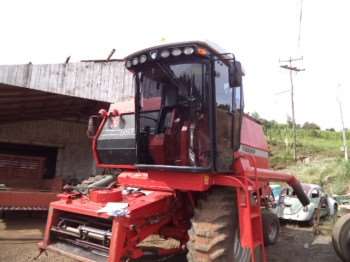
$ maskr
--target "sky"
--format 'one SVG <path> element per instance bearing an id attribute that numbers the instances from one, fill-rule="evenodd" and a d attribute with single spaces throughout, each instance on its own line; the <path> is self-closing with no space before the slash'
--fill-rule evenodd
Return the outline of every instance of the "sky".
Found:
<path id="1" fill-rule="evenodd" d="M 294 75 L 296 122 L 302 124 L 307 121 L 316 123 L 322 127 L 340 129 L 341 125 L 338 100 L 342 102 L 345 125 L 350 126 L 350 77 L 348 65 L 350 61 L 350 36 L 349 32 L 350 18 L 349 14 L 350 2 L 346 0 L 270 0 L 191 1 L 187 0 L 165 1 L 149 0 L 145 1 L 69 0 L 2 0 L 0 4 L 0 64 L 22 64 L 30 62 L 34 64 L 62 63 L 69 55 L 72 63 L 85 59 L 102 59 L 107 57 L 113 47 L 117 50 L 113 58 L 122 58 L 132 52 L 161 43 L 161 39 L 181 41 L 182 40 L 207 39 L 216 43 L 235 54 L 236 58 L 241 61 L 246 73 L 244 83 L 246 112 L 258 112 L 261 117 L 285 122 L 291 114 L 289 71 L 280 68 L 280 60 L 302 56 L 303 60 L 294 64 L 306 70 Z M 303 1 L 303 13 L 299 46 L 298 43 L 299 21 L 301 1 Z"/>

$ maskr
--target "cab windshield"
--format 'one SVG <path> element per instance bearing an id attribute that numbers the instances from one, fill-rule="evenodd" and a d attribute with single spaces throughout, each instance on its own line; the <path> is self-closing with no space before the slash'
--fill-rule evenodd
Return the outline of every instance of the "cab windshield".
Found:
<path id="1" fill-rule="evenodd" d="M 208 108 L 208 85 L 209 81 L 208 66 L 206 62 L 199 60 L 179 63 L 157 62 L 147 67 L 136 74 L 137 94 L 136 105 L 138 109 L 136 118 L 137 136 L 138 164 L 170 165 L 175 166 L 209 167 L 210 161 L 210 154 Z"/>

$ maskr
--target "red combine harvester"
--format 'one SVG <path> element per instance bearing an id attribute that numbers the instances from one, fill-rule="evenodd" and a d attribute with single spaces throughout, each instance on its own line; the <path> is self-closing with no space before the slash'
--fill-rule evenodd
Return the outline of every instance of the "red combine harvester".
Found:
<path id="1" fill-rule="evenodd" d="M 261 125 L 249 116 L 243 114 L 242 70 L 240 64 L 232 54 L 222 52 L 212 45 L 204 42 L 183 42 L 146 49 L 126 57 L 126 68 L 134 74 L 135 100 L 111 106 L 110 111 L 101 110 L 99 116 L 90 117 L 88 132 L 93 135 L 93 153 L 98 167 L 107 169 L 111 172 L 88 189 L 72 188 L 59 196 L 61 200 L 51 203 L 44 239 L 39 245 L 41 250 L 52 250 L 82 261 L 131 261 L 151 255 L 154 261 L 179 254 L 186 254 L 188 261 L 267 261 L 264 245 L 275 241 L 278 234 L 278 219 L 268 211 L 270 203 L 268 181 L 283 181 L 293 187 L 301 202 L 306 206 L 309 202 L 298 181 L 293 176 L 269 170 L 268 149 Z M 176 239 L 178 244 L 173 248 L 143 246 L 142 241 L 152 235 L 157 235 L 165 239 Z"/>

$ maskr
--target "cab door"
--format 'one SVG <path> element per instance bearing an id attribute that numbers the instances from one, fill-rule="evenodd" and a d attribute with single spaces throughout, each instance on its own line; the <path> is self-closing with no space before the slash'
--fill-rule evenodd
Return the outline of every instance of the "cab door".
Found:
<path id="1" fill-rule="evenodd" d="M 221 61 L 217 60 L 214 67 L 215 73 L 215 110 L 216 126 L 215 130 L 216 136 L 216 144 L 215 156 L 216 170 L 219 172 L 226 172 L 232 170 L 233 158 L 233 143 L 232 139 L 233 129 L 233 117 L 232 113 L 233 105 L 233 90 L 229 83 L 229 71 L 228 66 Z"/>

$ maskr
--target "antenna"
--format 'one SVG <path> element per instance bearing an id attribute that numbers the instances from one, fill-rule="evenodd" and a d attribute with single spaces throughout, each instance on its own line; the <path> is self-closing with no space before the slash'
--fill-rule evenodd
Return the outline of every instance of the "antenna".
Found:
<path id="1" fill-rule="evenodd" d="M 109 61 L 111 60 L 111 58 L 115 52 L 116 50 L 113 48 L 109 54 L 106 60 Z"/>
<path id="2" fill-rule="evenodd" d="M 71 58 L 71 56 L 68 56 L 65 61 L 65 64 L 68 64 Z"/>

